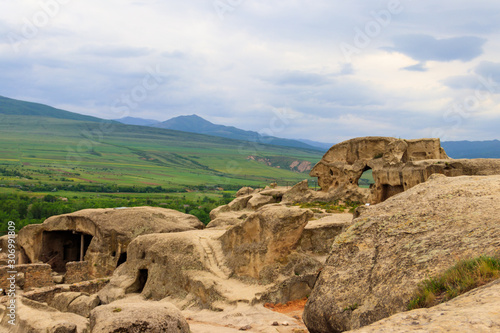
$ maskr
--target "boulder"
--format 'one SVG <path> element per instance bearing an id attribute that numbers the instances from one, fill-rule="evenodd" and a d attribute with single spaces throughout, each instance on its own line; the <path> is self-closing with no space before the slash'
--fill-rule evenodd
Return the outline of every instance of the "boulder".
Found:
<path id="1" fill-rule="evenodd" d="M 237 191 L 236 196 L 236 197 L 245 196 L 249 195 L 254 193 L 254 191 L 259 191 L 249 187 L 244 187 Z"/>
<path id="2" fill-rule="evenodd" d="M 267 205 L 261 208 L 251 215 L 242 223 L 237 225 L 230 229 L 220 238 L 224 252 L 227 258 L 229 267 L 234 270 L 237 275 L 258 278 L 261 270 L 266 266 L 273 264 L 277 261 L 285 259 L 288 254 L 296 247 L 304 229 L 308 221 L 314 214 L 309 210 L 296 207 L 288 207 L 277 204 L 274 205 Z"/>
<path id="3" fill-rule="evenodd" d="M 256 210 L 262 206 L 274 203 L 281 201 L 281 197 L 280 196 L 279 201 L 277 196 L 268 195 L 264 195 L 260 193 L 257 193 L 252 196 L 248 201 L 247 206 L 249 209 Z"/>
<path id="4" fill-rule="evenodd" d="M 89 333 L 88 324 L 88 320 L 85 318 L 72 313 L 66 313 L 60 312 L 53 308 L 43 303 L 36 302 L 23 297 L 18 297 L 16 304 L 16 324 L 12 325 L 7 322 L 11 319 L 7 316 L 8 312 L 4 305 L 0 305 L 0 311 L 1 323 L 0 330 L 4 329 L 11 333 Z"/>
<path id="5" fill-rule="evenodd" d="M 480 287 L 442 304 L 426 309 L 418 309 L 407 312 L 399 313 L 370 325 L 350 332 L 353 333 L 373 333 L 384 332 L 388 333 L 405 332 L 444 332 L 467 333 L 496 332 L 500 331 L 500 280 L 497 280 L 484 286 Z"/>
<path id="6" fill-rule="evenodd" d="M 100 304 L 100 300 L 97 294 L 91 295 L 87 295 L 83 294 L 71 302 L 68 307 L 66 312 L 74 313 L 87 318 L 90 316 L 90 312 Z"/>
<path id="7" fill-rule="evenodd" d="M 124 332 L 140 332 L 161 333 L 165 332 L 178 333 L 190 333 L 189 326 L 179 310 L 171 304 L 166 302 L 143 301 L 135 299 L 133 300 L 122 300 L 106 305 L 100 306 L 92 310 L 90 317 L 90 327 L 93 333 Z"/>
<path id="8" fill-rule="evenodd" d="M 429 180 L 393 197 L 382 203 L 363 209 L 345 232 L 336 237 L 330 254 L 304 310 L 304 320 L 310 332 L 339 332 L 364 326 L 399 312 L 404 311 L 418 283 L 428 277 L 444 272 L 458 260 L 483 255 L 494 255 L 500 243 L 500 224 L 498 218 L 500 207 L 500 176 L 478 176 L 446 177 L 442 175 L 434 175 Z"/>

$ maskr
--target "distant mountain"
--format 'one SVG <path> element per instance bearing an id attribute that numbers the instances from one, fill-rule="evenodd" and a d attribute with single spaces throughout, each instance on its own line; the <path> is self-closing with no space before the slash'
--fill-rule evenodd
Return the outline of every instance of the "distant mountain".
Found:
<path id="1" fill-rule="evenodd" d="M 319 148 L 297 140 L 286 139 L 268 136 L 261 136 L 259 133 L 251 131 L 247 131 L 231 126 L 227 126 L 214 124 L 196 115 L 191 115 L 189 116 L 181 116 L 153 125 L 154 127 L 208 135 L 222 137 L 232 139 L 249 141 L 274 145 L 315 150 L 323 150 Z"/>
<path id="2" fill-rule="evenodd" d="M 452 158 L 458 159 L 463 158 L 500 158 L 500 140 L 492 140 L 490 141 L 456 141 L 442 142 L 441 145 L 445 150 L 448 155 Z"/>
<path id="3" fill-rule="evenodd" d="M 0 114 L 10 115 L 31 116 L 36 116 L 52 118 L 84 121 L 97 122 L 107 121 L 96 117 L 83 115 L 58 109 L 46 105 L 12 99 L 0 96 Z"/>
<path id="4" fill-rule="evenodd" d="M 152 126 L 159 123 L 159 121 L 150 119 L 146 119 L 133 117 L 123 117 L 125 118 L 118 119 L 114 119 L 114 120 L 123 124 L 130 125 L 148 126 Z"/>
<path id="5" fill-rule="evenodd" d="M 309 145 L 315 147 L 319 148 L 325 151 L 325 152 L 331 148 L 334 144 L 332 143 L 328 143 L 320 142 L 304 139 L 300 139 L 297 141 L 300 141 Z"/>

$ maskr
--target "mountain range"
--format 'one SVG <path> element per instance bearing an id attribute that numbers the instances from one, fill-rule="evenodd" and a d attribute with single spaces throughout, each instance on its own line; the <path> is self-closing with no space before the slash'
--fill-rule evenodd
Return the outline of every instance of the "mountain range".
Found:
<path id="1" fill-rule="evenodd" d="M 267 142 L 274 145 L 313 149 L 325 152 L 335 144 L 319 142 L 305 139 L 294 140 L 272 137 L 262 137 L 259 133 L 251 131 L 247 131 L 231 126 L 227 126 L 214 124 L 196 115 L 175 117 L 163 122 L 146 119 L 129 117 L 115 120 L 121 123 L 155 127 L 160 128 L 176 130 L 193 133 L 204 134 L 214 136 L 256 142 Z M 441 143 L 443 147 L 449 156 L 456 159 L 465 158 L 500 158 L 500 141 L 496 140 L 488 141 L 446 141 Z"/>
<path id="2" fill-rule="evenodd" d="M 0 114 L 18 116 L 36 116 L 79 121 L 94 122 L 105 122 L 114 121 L 127 125 L 142 126 L 193 133 L 236 140 L 248 141 L 265 144 L 326 152 L 333 144 L 301 139 L 294 140 L 267 136 L 262 136 L 257 132 L 244 130 L 231 126 L 214 124 L 197 115 L 180 116 L 161 122 L 155 120 L 132 117 L 128 117 L 114 120 L 105 120 L 100 118 L 84 115 L 54 108 L 46 105 L 12 99 L 0 96 Z M 442 142 L 442 146 L 450 157 L 455 158 L 500 158 L 500 141 L 496 140 L 488 141 L 448 141 Z"/>

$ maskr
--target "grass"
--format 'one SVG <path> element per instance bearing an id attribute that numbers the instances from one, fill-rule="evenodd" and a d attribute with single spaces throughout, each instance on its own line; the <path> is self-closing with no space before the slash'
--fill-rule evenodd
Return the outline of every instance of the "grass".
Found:
<path id="1" fill-rule="evenodd" d="M 321 157 L 321 152 L 311 150 L 267 145 L 162 129 L 115 124 L 104 127 L 99 122 L 31 116 L 0 114 L 0 169 L 7 171 L 0 173 L 0 188 L 20 188 L 26 191 L 39 191 L 37 184 L 50 185 L 58 191 L 68 191 L 80 184 L 96 188 L 96 192 L 102 192 L 101 187 L 133 186 L 141 188 L 162 186 L 164 193 L 203 187 L 217 187 L 234 190 L 243 186 L 261 187 L 276 181 L 280 185 L 291 185 L 308 178 L 308 174 L 290 171 L 289 165 L 294 161 L 307 161 L 314 165 Z M 252 160 L 248 156 L 258 156 L 270 161 L 272 166 Z"/>
<path id="2" fill-rule="evenodd" d="M 319 202 L 299 203 L 295 204 L 295 206 L 299 206 L 301 208 L 307 208 L 311 209 L 314 213 L 342 213 L 347 210 L 352 213 L 360 204 L 359 202 L 350 202 L 352 201 L 341 202 L 337 200 L 333 202 L 323 202 L 317 201 Z"/>
<path id="3" fill-rule="evenodd" d="M 449 300 L 457 296 L 487 283 L 493 280 L 500 278 L 500 255 L 492 257 L 490 256 L 481 256 L 476 258 L 460 261 L 454 266 L 438 276 L 427 279 L 420 283 L 416 292 L 407 306 L 408 310 L 430 307 Z"/>

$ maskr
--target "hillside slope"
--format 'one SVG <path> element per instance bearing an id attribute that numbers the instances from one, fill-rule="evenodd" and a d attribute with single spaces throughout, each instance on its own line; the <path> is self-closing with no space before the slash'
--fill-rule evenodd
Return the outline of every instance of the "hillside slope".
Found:
<path id="1" fill-rule="evenodd" d="M 300 141 L 280 138 L 269 136 L 262 136 L 258 133 L 253 131 L 247 131 L 231 126 L 227 126 L 214 124 L 196 115 L 191 115 L 189 116 L 179 116 L 157 124 L 153 125 L 155 127 L 208 135 L 240 140 L 290 147 L 318 150 L 324 150 Z"/>
<path id="2" fill-rule="evenodd" d="M 58 109 L 42 104 L 23 101 L 8 98 L 0 96 L 0 114 L 20 116 L 36 116 L 60 119 L 66 119 L 82 121 L 99 122 L 106 122 L 106 120 L 90 116 L 83 115 Z"/>
<path id="3" fill-rule="evenodd" d="M 259 144 L 217 137 L 150 127 L 126 125 L 115 122 L 103 122 L 97 118 L 83 116 L 86 121 L 72 119 L 81 119 L 79 115 L 45 106 L 30 109 L 33 103 L 14 103 L 11 109 L 5 103 L 0 117 L 0 186 L 14 186 L 36 190 L 44 184 L 50 184 L 51 188 L 71 190 L 83 186 L 118 190 L 120 186 L 149 187 L 164 187 L 172 190 L 208 186 L 216 186 L 224 188 L 237 188 L 244 185 L 261 186 L 274 181 L 291 184 L 309 177 L 306 170 L 299 170 L 293 166 L 303 163 L 313 165 L 322 157 L 319 151 Z"/>

